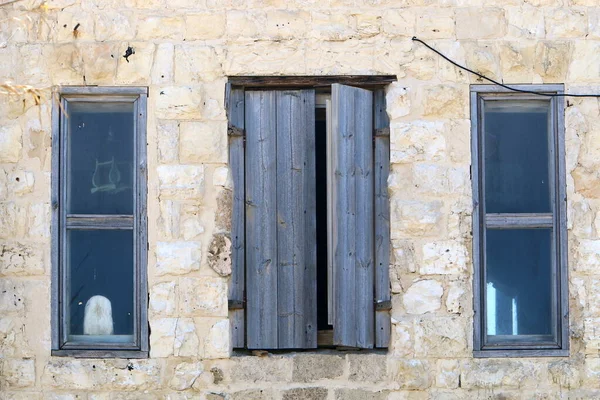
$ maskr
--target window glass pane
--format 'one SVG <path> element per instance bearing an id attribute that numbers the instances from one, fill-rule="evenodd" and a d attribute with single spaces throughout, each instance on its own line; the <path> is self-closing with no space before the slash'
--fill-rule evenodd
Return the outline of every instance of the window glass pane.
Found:
<path id="1" fill-rule="evenodd" d="M 485 180 L 485 205 L 487 213 L 532 213 L 551 212 L 550 198 L 549 137 L 549 101 L 486 101 L 484 106 Z"/>
<path id="2" fill-rule="evenodd" d="M 552 229 L 488 229 L 486 233 L 486 312 L 487 335 L 552 335 L 552 273 L 551 251 Z"/>
<path id="3" fill-rule="evenodd" d="M 69 230 L 68 235 L 68 273 L 68 313 L 70 320 L 68 325 L 70 341 L 92 342 L 96 341 L 111 342 L 131 342 L 133 331 L 133 301 L 134 285 L 133 262 L 133 232 L 129 230 Z"/>
<path id="4" fill-rule="evenodd" d="M 74 214 L 133 214 L 133 176 L 134 144 L 133 103 L 97 103 L 71 102 L 68 106 L 68 164 L 67 181 L 68 185 L 67 202 L 67 213 Z"/>

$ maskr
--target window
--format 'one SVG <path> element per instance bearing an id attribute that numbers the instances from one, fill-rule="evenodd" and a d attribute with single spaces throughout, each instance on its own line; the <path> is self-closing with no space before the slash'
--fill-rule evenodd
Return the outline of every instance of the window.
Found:
<path id="1" fill-rule="evenodd" d="M 475 317 L 474 338 L 475 356 L 487 357 L 529 356 L 544 355 L 551 356 L 568 355 L 567 239 L 566 232 L 566 201 L 564 131 L 564 102 L 562 97 L 545 97 L 537 95 L 509 92 L 496 86 L 474 85 L 471 89 L 471 99 L 474 212 L 473 216 Z M 520 89 L 550 93 L 563 93 L 562 85 L 521 86 Z"/>
<path id="2" fill-rule="evenodd" d="M 148 350 L 146 259 L 147 255 L 146 216 L 146 88 L 63 87 L 55 91 L 53 109 L 52 170 L 52 355 L 91 357 L 119 357 L 136 358 L 147 357 Z"/>
<path id="3" fill-rule="evenodd" d="M 385 110 L 384 84 L 393 81 L 392 77 L 341 78 L 339 84 L 331 77 L 294 77 L 286 78 L 236 77 L 230 79 L 228 94 L 228 112 L 230 128 L 230 159 L 234 188 L 232 237 L 233 245 L 233 274 L 230 289 L 230 303 L 234 347 L 254 349 L 306 349 L 324 345 L 360 348 L 387 347 L 390 333 L 389 244 L 389 208 L 387 192 L 387 178 L 389 171 L 389 124 Z M 360 81 L 366 89 L 340 83 L 356 84 Z"/>

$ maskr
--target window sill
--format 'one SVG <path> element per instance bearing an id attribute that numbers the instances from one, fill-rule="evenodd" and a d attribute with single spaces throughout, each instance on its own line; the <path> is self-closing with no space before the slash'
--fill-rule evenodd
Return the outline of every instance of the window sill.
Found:
<path id="1" fill-rule="evenodd" d="M 51 350 L 51 356 L 63 357 L 86 358 L 115 358 L 138 359 L 148 358 L 149 355 L 149 351 L 129 350 L 92 350 L 67 349 L 63 350 Z"/>
<path id="2" fill-rule="evenodd" d="M 474 358 L 515 358 L 538 357 L 569 357 L 569 350 L 559 349 L 541 349 L 537 350 L 533 349 L 514 350 L 477 350 L 473 351 Z"/>

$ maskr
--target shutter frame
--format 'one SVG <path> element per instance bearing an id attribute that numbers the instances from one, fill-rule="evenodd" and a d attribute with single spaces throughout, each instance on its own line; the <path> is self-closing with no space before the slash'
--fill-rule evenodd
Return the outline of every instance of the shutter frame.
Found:
<path id="1" fill-rule="evenodd" d="M 335 208 L 334 222 L 336 235 L 334 242 L 334 344 L 338 346 L 364 348 L 373 348 L 375 332 L 374 287 L 374 224 L 373 131 L 373 92 L 366 90 L 334 83 L 332 87 L 332 138 L 335 155 L 334 166 L 335 174 L 333 192 Z"/>
<path id="2" fill-rule="evenodd" d="M 245 187 L 244 178 L 245 174 L 244 145 L 244 112 L 245 106 L 244 89 L 240 87 L 232 87 L 227 83 L 226 90 L 226 106 L 229 124 L 228 128 L 229 142 L 229 167 L 231 172 L 233 189 L 232 209 L 231 248 L 232 272 L 228 293 L 229 305 L 229 315 L 231 323 L 233 348 L 245 348 L 245 312 L 244 308 L 245 274 Z"/>

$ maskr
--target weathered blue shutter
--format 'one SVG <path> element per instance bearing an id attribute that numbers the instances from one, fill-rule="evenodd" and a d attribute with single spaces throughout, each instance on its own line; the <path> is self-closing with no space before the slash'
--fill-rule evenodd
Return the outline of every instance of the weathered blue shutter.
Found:
<path id="1" fill-rule="evenodd" d="M 246 208 L 247 348 L 254 349 L 308 348 L 316 347 L 316 230 L 315 225 L 314 90 L 299 91 L 245 91 L 245 122 L 246 144 L 245 154 L 246 186 Z"/>
<path id="2" fill-rule="evenodd" d="M 333 200 L 335 205 L 333 221 L 335 225 L 334 234 L 334 344 L 340 346 L 370 348 L 374 346 L 375 329 L 374 314 L 374 187 L 373 164 L 373 92 L 366 90 L 334 83 L 332 87 L 332 141 L 334 177 Z"/>

